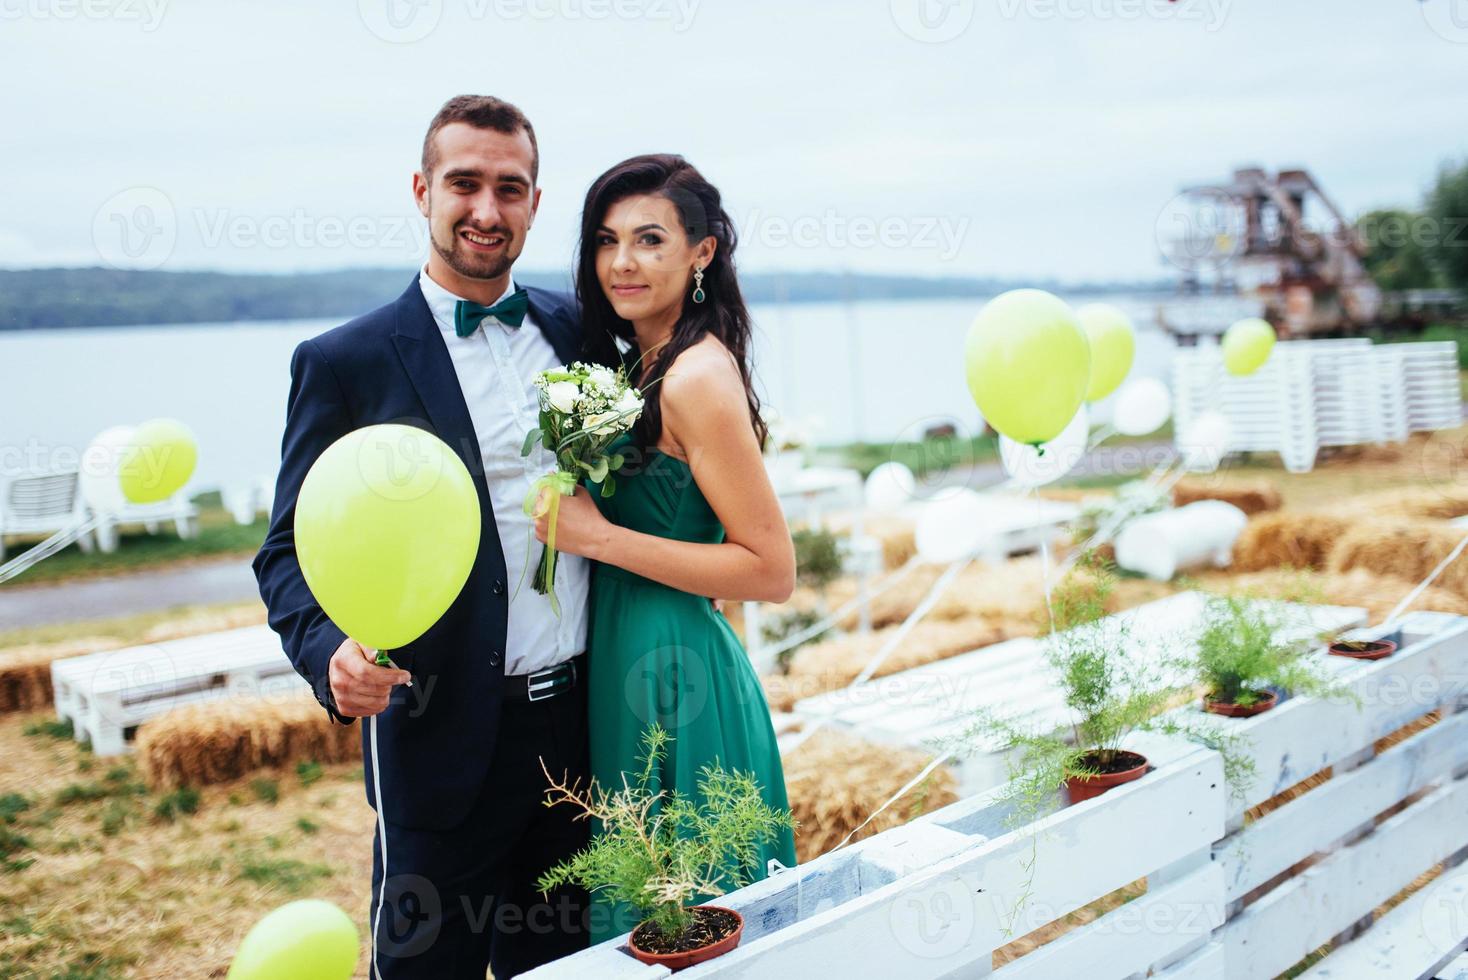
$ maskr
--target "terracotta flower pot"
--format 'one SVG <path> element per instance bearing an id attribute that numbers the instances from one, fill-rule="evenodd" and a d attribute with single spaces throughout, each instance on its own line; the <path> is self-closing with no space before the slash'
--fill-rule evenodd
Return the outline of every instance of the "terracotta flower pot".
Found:
<path id="1" fill-rule="evenodd" d="M 644 963 L 663 966 L 672 971 L 681 970 L 717 957 L 737 947 L 742 937 L 744 922 L 742 915 L 737 911 L 720 906 L 704 905 L 692 909 L 696 918 L 704 920 L 723 918 L 719 914 L 734 917 L 736 927 L 718 940 L 693 949 L 667 953 L 653 952 L 638 945 L 639 935 L 651 924 L 645 921 L 632 932 L 628 946 L 635 958 Z"/>
<path id="2" fill-rule="evenodd" d="M 1367 641 L 1338 641 L 1331 644 L 1328 651 L 1330 655 L 1339 656 L 1360 660 L 1379 660 L 1391 655 L 1397 650 L 1397 644 L 1391 640 L 1380 639 Z M 1357 646 L 1361 649 L 1352 649 Z"/>
<path id="3" fill-rule="evenodd" d="M 1116 786 L 1141 778 L 1149 768 L 1148 760 L 1137 752 L 1122 751 L 1118 758 L 1128 766 L 1116 771 L 1099 773 L 1093 776 L 1075 776 L 1066 778 L 1065 783 L 1070 800 L 1072 804 L 1093 798 Z"/>
<path id="4" fill-rule="evenodd" d="M 1208 712 L 1231 717 L 1248 717 L 1257 715 L 1276 706 L 1278 702 L 1278 695 L 1273 692 L 1255 692 L 1260 697 L 1251 705 L 1244 705 L 1208 699 L 1205 695 L 1203 702 L 1203 709 Z"/>

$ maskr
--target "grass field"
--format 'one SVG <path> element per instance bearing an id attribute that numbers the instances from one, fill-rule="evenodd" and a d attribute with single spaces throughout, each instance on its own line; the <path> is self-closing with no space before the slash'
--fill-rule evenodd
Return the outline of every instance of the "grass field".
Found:
<path id="1" fill-rule="evenodd" d="M 161 793 L 146 791 L 130 757 L 96 758 L 55 723 L 51 712 L 0 716 L 0 755 L 7 771 L 0 789 L 0 979 L 39 977 L 78 980 L 130 977 L 149 978 L 223 977 L 242 935 L 266 910 L 299 897 L 322 897 L 338 904 L 359 923 L 366 923 L 372 814 L 364 799 L 359 764 L 319 766 L 306 759 L 296 768 L 221 786 Z"/>

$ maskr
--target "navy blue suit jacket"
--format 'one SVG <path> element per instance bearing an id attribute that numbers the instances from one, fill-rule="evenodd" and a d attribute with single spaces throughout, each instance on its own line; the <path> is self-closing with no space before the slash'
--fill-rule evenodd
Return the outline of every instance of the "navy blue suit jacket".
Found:
<path id="1" fill-rule="evenodd" d="M 413 688 L 396 687 L 390 706 L 378 717 L 378 744 L 387 820 L 406 827 L 446 829 L 461 823 L 481 789 L 498 731 L 505 658 L 509 589 L 514 586 L 496 529 L 477 438 L 448 350 L 415 278 L 398 300 L 303 343 L 295 349 L 280 471 L 268 535 L 253 564 L 270 625 L 281 636 L 285 652 L 335 720 L 346 722 L 335 710 L 328 679 L 328 662 L 345 637 L 318 605 L 301 574 L 294 543 L 295 504 L 303 479 L 319 455 L 338 438 L 362 426 L 390 422 L 410 424 L 435 433 L 463 459 L 478 488 L 482 521 L 479 550 L 465 586 L 445 615 L 421 638 L 391 653 L 395 663 L 414 675 Z M 579 318 L 570 296 L 533 288 L 529 292 L 530 316 L 565 364 L 583 357 Z M 369 773 L 368 800 L 376 807 Z"/>

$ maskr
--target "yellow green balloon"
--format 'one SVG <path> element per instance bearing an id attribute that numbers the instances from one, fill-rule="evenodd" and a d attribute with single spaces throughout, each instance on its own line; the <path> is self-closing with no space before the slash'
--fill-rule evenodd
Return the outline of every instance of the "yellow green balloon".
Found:
<path id="1" fill-rule="evenodd" d="M 1072 309 L 1055 295 L 1036 289 L 1018 289 L 999 295 L 986 305 L 969 328 L 965 348 L 965 365 L 968 388 L 985 419 L 995 430 L 1017 442 L 1038 445 L 1056 437 L 1068 425 L 1085 398 L 1090 374 L 1090 353 L 1087 339 Z"/>
<path id="2" fill-rule="evenodd" d="M 1276 333 L 1271 324 L 1261 318 L 1248 318 L 1237 321 L 1226 330 L 1221 343 L 1224 366 L 1229 373 L 1238 376 L 1245 376 L 1253 373 L 1266 362 L 1276 341 Z"/>
<path id="3" fill-rule="evenodd" d="M 154 503 L 170 498 L 185 486 L 195 469 L 198 457 L 197 443 L 191 429 L 176 420 L 161 418 L 144 422 L 136 428 L 121 457 L 118 474 L 121 490 L 128 501 L 138 504 Z"/>
<path id="4" fill-rule="evenodd" d="M 478 551 L 481 523 L 479 500 L 473 480 L 461 459 L 434 434 L 408 425 L 382 424 L 355 430 L 330 445 L 310 468 L 298 495 L 294 524 L 298 561 L 310 590 L 330 619 L 350 637 L 371 648 L 391 650 L 411 642 L 436 623 L 461 592 Z"/>
<path id="5" fill-rule="evenodd" d="M 355 972 L 359 941 L 355 925 L 339 907 L 325 900 L 312 899 L 291 902 L 267 914 L 246 935 L 229 969 L 226 980 L 349 980 Z"/>
<path id="6" fill-rule="evenodd" d="M 1135 353 L 1135 336 L 1133 324 L 1128 316 L 1119 309 L 1108 304 L 1096 303 L 1085 305 L 1076 310 L 1076 316 L 1088 340 L 1090 352 L 1090 371 L 1085 401 L 1096 402 L 1112 393 L 1124 381 L 1132 366 Z"/>

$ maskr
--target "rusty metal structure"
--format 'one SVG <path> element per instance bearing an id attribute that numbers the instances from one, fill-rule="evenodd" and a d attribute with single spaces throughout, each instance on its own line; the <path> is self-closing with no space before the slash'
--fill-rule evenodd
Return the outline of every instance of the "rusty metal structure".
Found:
<path id="1" fill-rule="evenodd" d="M 1174 199 L 1159 226 L 1159 242 L 1167 259 L 1182 270 L 1184 291 L 1198 293 L 1211 284 L 1212 290 L 1254 300 L 1282 337 L 1348 336 L 1377 321 L 1383 298 L 1362 263 L 1366 245 L 1357 229 L 1323 191 L 1306 169 L 1284 169 L 1272 175 L 1260 167 L 1236 169 L 1230 182 L 1189 187 Z M 1173 332 L 1190 335 L 1213 330 L 1189 325 Z M 1163 316 L 1163 327 L 1173 328 Z"/>

